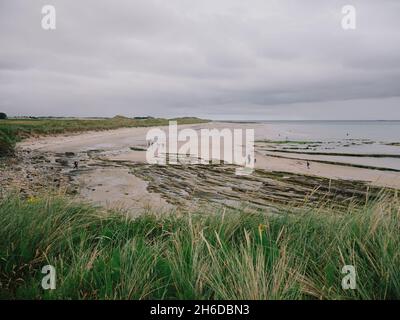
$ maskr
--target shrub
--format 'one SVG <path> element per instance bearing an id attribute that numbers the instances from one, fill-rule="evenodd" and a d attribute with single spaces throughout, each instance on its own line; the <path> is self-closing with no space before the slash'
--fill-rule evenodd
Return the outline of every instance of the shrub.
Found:
<path id="1" fill-rule="evenodd" d="M 15 136 L 10 130 L 1 130 L 0 128 L 0 156 L 2 156 L 7 155 L 12 153 L 14 149 L 16 141 L 16 137 Z"/>
<path id="2" fill-rule="evenodd" d="M 0 119 L 7 119 L 7 115 L 5 113 L 1 112 L 0 113 Z"/>

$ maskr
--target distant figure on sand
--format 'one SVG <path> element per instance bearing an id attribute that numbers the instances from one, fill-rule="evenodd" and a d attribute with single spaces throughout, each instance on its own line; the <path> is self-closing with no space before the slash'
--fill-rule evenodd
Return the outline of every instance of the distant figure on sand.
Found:
<path id="1" fill-rule="evenodd" d="M 78 169 L 78 161 L 74 161 L 74 169 Z"/>
<path id="2" fill-rule="evenodd" d="M 247 155 L 247 164 L 250 165 L 251 163 L 251 155 L 249 155 L 251 154 Z M 256 158 L 254 155 L 254 165 L 256 162 Z"/>
<path id="3" fill-rule="evenodd" d="M 307 165 L 307 169 L 310 169 L 310 164 L 308 160 L 306 163 Z"/>

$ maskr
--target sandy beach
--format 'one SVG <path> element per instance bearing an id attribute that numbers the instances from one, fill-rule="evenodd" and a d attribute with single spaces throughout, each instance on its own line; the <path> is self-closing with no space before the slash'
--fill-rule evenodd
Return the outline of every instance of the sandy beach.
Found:
<path id="1" fill-rule="evenodd" d="M 62 163 L 61 172 L 67 174 L 75 187 L 79 198 L 110 208 L 128 209 L 140 212 L 149 208 L 155 208 L 159 211 L 171 209 L 171 205 L 184 204 L 189 205 L 189 201 L 180 201 L 181 194 L 187 189 L 194 193 L 200 202 L 212 198 L 215 202 L 229 204 L 247 200 L 263 207 L 268 201 L 260 202 L 260 198 L 264 197 L 259 186 L 269 184 L 258 174 L 263 172 L 274 174 L 269 179 L 274 181 L 268 191 L 270 197 L 274 199 L 274 193 L 284 193 L 288 199 L 292 191 L 287 192 L 281 181 L 276 177 L 283 172 L 305 180 L 311 189 L 307 191 L 299 184 L 294 193 L 304 194 L 321 184 L 320 177 L 330 185 L 331 181 L 346 181 L 378 187 L 400 188 L 400 172 L 394 172 L 310 161 L 308 168 L 306 160 L 271 155 L 267 155 L 256 148 L 255 153 L 256 161 L 255 168 L 257 173 L 245 189 L 259 188 L 261 192 L 249 198 L 248 193 L 241 191 L 227 192 L 225 187 L 217 184 L 211 177 L 217 176 L 228 185 L 245 185 L 247 181 L 236 177 L 232 177 L 228 167 L 213 173 L 214 167 L 191 165 L 166 166 L 170 169 L 150 167 L 146 163 L 146 134 L 150 128 L 123 128 L 114 130 L 89 132 L 78 134 L 51 136 L 28 139 L 18 144 L 18 150 L 46 156 L 51 164 Z M 220 130 L 224 128 L 235 129 L 259 129 L 260 124 L 212 122 L 211 123 L 179 126 L 179 130 L 190 128 L 197 130 L 204 128 Z M 198 176 L 210 174 L 210 179 L 196 180 Z M 262 127 L 264 138 L 268 140 L 268 132 Z M 79 162 L 79 168 L 72 168 L 75 161 Z M 167 131 L 167 127 L 160 127 L 160 129 Z M 196 173 L 193 177 L 190 170 Z M 212 196 L 213 191 L 218 197 Z M 179 182 L 174 176 L 179 176 Z"/>

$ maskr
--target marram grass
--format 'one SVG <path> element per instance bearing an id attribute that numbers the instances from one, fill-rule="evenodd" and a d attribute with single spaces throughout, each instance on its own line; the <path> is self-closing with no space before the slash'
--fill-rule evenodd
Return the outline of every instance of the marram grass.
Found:
<path id="1" fill-rule="evenodd" d="M 398 197 L 384 197 L 362 206 L 352 206 L 345 212 L 339 213 L 307 208 L 272 216 L 234 211 L 183 213 L 160 217 L 149 213 L 133 220 L 120 213 L 107 213 L 88 205 L 73 203 L 61 197 L 22 200 L 17 197 L 8 197 L 0 202 L 0 298 L 5 299 L 396 299 L 400 298 L 400 218 Z M 56 268 L 56 289 L 44 291 L 41 286 L 41 268 L 48 263 Z M 340 271 L 344 265 L 355 265 L 357 289 L 343 290 L 340 282 L 344 276 Z"/>

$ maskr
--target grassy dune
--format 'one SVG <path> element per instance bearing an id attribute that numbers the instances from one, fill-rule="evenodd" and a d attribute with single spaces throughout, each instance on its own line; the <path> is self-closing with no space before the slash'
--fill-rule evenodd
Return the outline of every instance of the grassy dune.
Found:
<path id="1" fill-rule="evenodd" d="M 133 119 L 120 116 L 108 119 L 23 119 L 16 119 L 0 120 L 0 155 L 10 153 L 13 149 L 16 142 L 24 138 L 36 135 L 42 135 L 57 134 L 71 132 L 80 132 L 94 130 L 103 130 L 114 129 L 124 127 L 142 127 L 168 125 L 168 119 L 157 118 L 143 119 Z M 172 120 L 177 120 L 178 124 L 188 124 L 206 122 L 208 121 L 197 118 L 186 117 L 186 118 L 169 119 Z"/>
<path id="2" fill-rule="evenodd" d="M 0 203 L 0 298 L 146 299 L 400 299 L 400 209 L 398 197 L 383 196 L 367 204 L 353 205 L 342 212 L 330 212 L 319 207 L 305 207 L 293 214 L 289 208 L 276 217 L 233 211 L 186 213 L 160 217 L 149 213 L 133 220 L 126 218 L 122 213 L 108 213 L 84 204 L 72 203 L 61 197 L 22 200 L 11 196 Z M 57 273 L 57 289 L 45 292 L 40 286 L 42 275 L 39 270 L 46 264 L 55 265 Z M 355 265 L 357 273 L 357 290 L 343 290 L 341 286 L 341 268 L 347 264 Z"/>

